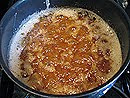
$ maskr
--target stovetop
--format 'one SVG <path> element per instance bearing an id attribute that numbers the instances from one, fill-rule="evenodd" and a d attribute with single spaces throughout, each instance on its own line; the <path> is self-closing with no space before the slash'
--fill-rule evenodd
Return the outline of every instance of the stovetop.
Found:
<path id="1" fill-rule="evenodd" d="M 3 98 L 39 98 L 39 97 L 32 95 L 29 93 L 25 91 L 13 83 L 7 76 L 3 71 L 1 67 L 0 68 L 0 96 L 1 94 L 5 97 Z M 113 87 L 103 96 L 101 97 L 104 98 L 130 98 L 130 67 L 129 65 L 127 69 L 117 81 Z M 0 21 L 1 19 L 5 13 L 10 7 L 11 6 L 17 1 L 19 0 L 4 0 L 0 2 Z M 125 11 L 126 11 L 129 16 L 130 16 L 130 1 L 126 0 L 114 0 L 118 3 L 123 7 L 126 7 Z M 121 1 L 128 1 L 128 3 L 126 2 L 121 3 L 123 2 Z"/>

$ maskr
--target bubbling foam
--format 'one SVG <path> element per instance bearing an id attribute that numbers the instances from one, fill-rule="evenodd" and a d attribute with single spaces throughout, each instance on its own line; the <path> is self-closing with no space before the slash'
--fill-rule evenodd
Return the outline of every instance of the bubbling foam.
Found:
<path id="1" fill-rule="evenodd" d="M 13 37 L 11 41 L 10 47 L 9 58 L 9 65 L 12 72 L 16 77 L 26 84 L 30 86 L 28 83 L 29 79 L 28 77 L 24 79 L 21 75 L 21 71 L 20 66 L 23 62 L 22 60 L 21 62 L 20 56 L 26 45 L 27 44 L 23 43 L 26 38 L 27 34 L 32 33 L 33 33 L 34 26 L 37 22 L 39 25 L 41 21 L 40 19 L 40 18 L 44 19 L 42 21 L 44 21 L 45 15 L 47 18 L 50 14 L 52 22 L 57 22 L 61 21 L 60 19 L 64 16 L 68 17 L 66 19 L 70 18 L 71 20 L 75 21 L 74 23 L 68 26 L 68 28 L 72 26 L 75 26 L 76 28 L 71 29 L 74 30 L 77 28 L 79 29 L 82 25 L 84 28 L 80 31 L 83 32 L 87 29 L 84 29 L 85 27 L 83 26 L 86 26 L 89 33 L 87 37 L 85 36 L 88 40 L 90 40 L 94 43 L 88 51 L 91 51 L 94 55 L 96 60 L 98 59 L 97 54 L 105 59 L 103 62 L 102 58 L 97 62 L 96 62 L 92 65 L 92 69 L 90 69 L 88 74 L 81 74 L 82 79 L 79 80 L 88 79 L 89 81 L 88 84 L 83 84 L 87 87 L 82 90 L 75 88 L 72 89 L 72 84 L 69 88 L 67 84 L 59 89 L 61 89 L 61 91 L 57 89 L 51 89 L 55 91 L 47 91 L 44 89 L 39 91 L 41 91 L 53 94 L 73 94 L 82 92 L 88 90 L 92 89 L 103 83 L 104 83 L 108 80 L 114 75 L 115 75 L 120 68 L 122 63 L 122 57 L 120 45 L 118 38 L 115 31 L 99 16 L 91 11 L 85 10 L 87 9 L 75 8 L 55 8 L 51 9 L 48 9 L 44 11 L 34 13 L 34 14 L 29 16 L 28 18 L 23 21 L 19 29 Z M 101 79 L 101 83 L 99 84 L 95 82 L 94 81 L 93 86 L 90 82 L 94 80 L 95 81 L 94 77 L 92 73 L 96 73 L 97 74 L 96 79 L 97 77 L 98 83 Z M 51 69 L 50 65 L 47 69 L 48 71 L 52 72 L 56 70 L 54 67 Z M 71 33 L 73 38 L 75 38 L 77 33 Z M 109 59 L 110 61 L 110 65 L 109 69 L 105 68 L 108 63 L 109 66 Z M 79 50 L 86 51 L 83 48 Z M 90 60 L 93 60 L 92 56 L 91 56 Z M 59 20 L 56 20 L 57 15 Z M 68 87 L 69 90 L 65 89 Z M 31 70 L 31 66 L 27 66 L 30 67 Z M 36 74 L 33 76 L 37 76 Z M 93 78 L 91 77 L 89 76 L 93 76 Z M 54 41 L 51 42 L 55 42 L 55 39 Z M 94 61 L 90 62 L 93 63 Z M 84 36 L 81 37 L 84 38 Z M 92 72 L 90 71 L 93 70 Z"/>

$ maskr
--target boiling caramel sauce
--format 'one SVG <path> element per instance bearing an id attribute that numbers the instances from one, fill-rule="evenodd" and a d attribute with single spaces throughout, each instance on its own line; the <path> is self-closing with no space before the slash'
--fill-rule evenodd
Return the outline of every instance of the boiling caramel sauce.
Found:
<path id="1" fill-rule="evenodd" d="M 84 92 L 92 89 L 101 85 L 111 78 L 120 68 L 122 60 L 120 45 L 116 34 L 112 28 L 100 17 L 94 13 L 90 11 L 83 9 L 78 8 L 72 9 L 68 8 L 52 9 L 48 15 L 44 15 L 39 18 L 39 22 L 35 23 L 33 28 L 28 32 L 22 32 L 21 35 L 27 34 L 23 37 L 21 43 L 19 40 L 20 49 L 18 46 L 17 48 L 13 46 L 14 41 L 12 40 L 10 56 L 10 68 L 16 77 L 17 77 L 26 84 L 36 90 L 47 93 L 51 94 L 62 95 L 69 95 Z M 13 54 L 15 49 L 15 55 Z M 14 39 L 17 37 L 15 35 Z M 16 67 L 18 68 L 13 68 Z"/>

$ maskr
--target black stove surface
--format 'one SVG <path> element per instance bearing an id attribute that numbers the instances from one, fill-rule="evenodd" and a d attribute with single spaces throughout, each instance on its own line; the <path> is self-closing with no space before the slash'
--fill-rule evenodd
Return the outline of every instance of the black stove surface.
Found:
<path id="1" fill-rule="evenodd" d="M 25 91 L 13 83 L 7 76 L 3 71 L 1 67 L 0 68 L 0 98 L 38 98 L 40 97 L 37 97 Z M 129 65 L 127 69 L 117 81 L 113 87 L 103 96 L 101 97 L 104 98 L 130 98 L 130 67 Z M 1 0 L 0 3 L 0 21 L 1 19 L 5 13 L 10 7 L 11 6 L 17 1 L 19 0 L 3 0 L 3 1 Z M 125 10 L 129 16 L 130 18 L 130 0 L 128 2 L 129 3 Z M 121 4 L 122 6 L 122 1 L 128 1 L 126 0 L 114 0 L 117 2 Z M 127 2 L 126 2 L 123 4 L 127 5 Z M 2 97 L 1 96 L 2 94 Z"/>

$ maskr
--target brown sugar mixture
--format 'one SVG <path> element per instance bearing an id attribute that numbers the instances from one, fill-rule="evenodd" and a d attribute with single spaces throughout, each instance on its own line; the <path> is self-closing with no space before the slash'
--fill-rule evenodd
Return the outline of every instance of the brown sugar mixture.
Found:
<path id="1" fill-rule="evenodd" d="M 116 34 L 113 29 L 98 16 L 92 12 L 87 10 L 81 9 L 76 9 L 63 8 L 59 9 L 56 9 L 47 15 L 39 18 L 39 22 L 34 25 L 33 29 L 28 32 L 23 41 L 22 44 L 24 48 L 22 50 L 19 57 L 20 62 L 21 60 L 20 67 L 20 75 L 27 85 L 31 87 L 36 90 L 47 93 L 51 94 L 62 95 L 69 95 L 84 92 L 92 89 L 104 83 L 114 75 L 119 69 L 122 61 L 120 45 Z"/>

